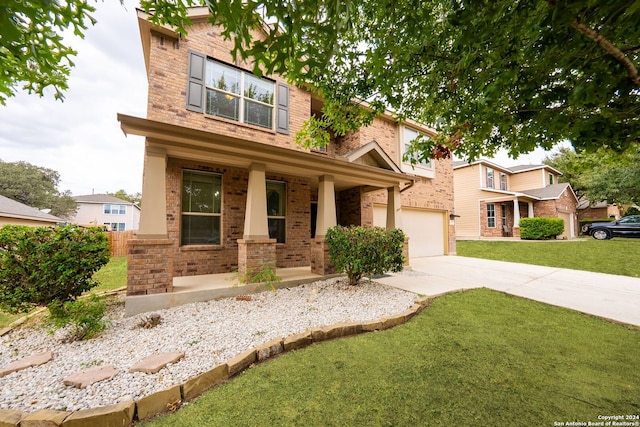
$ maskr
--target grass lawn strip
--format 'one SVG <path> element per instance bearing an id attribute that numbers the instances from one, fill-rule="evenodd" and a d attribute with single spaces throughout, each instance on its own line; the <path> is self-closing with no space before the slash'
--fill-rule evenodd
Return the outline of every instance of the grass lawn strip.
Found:
<path id="1" fill-rule="evenodd" d="M 149 427 L 164 426 L 238 425 L 321 426 L 403 426 L 552 425 L 556 422 L 579 421 L 598 421 L 598 414 L 640 414 L 640 371 L 637 366 L 640 349 L 640 329 L 617 325 L 569 310 L 527 300 L 484 289 L 478 289 L 437 298 L 430 307 L 405 325 L 390 330 L 314 345 L 256 366 L 233 380 L 211 391 L 171 416 L 164 416 L 142 425 Z"/>

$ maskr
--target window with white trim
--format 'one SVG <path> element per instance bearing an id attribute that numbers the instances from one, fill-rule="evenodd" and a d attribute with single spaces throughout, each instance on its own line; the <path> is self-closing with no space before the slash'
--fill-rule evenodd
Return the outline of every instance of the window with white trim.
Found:
<path id="1" fill-rule="evenodd" d="M 181 211 L 181 245 L 220 245 L 221 227 L 222 185 L 222 175 L 213 173 L 188 170 L 184 170 L 182 180 Z"/>
<path id="2" fill-rule="evenodd" d="M 425 158 L 421 159 L 416 153 L 410 153 L 410 149 L 412 142 L 418 138 L 430 138 L 430 136 L 407 126 L 403 126 L 401 129 L 401 136 L 402 166 L 401 168 L 403 172 L 412 173 L 429 178 L 435 178 L 435 172 L 434 163 L 431 158 Z M 411 163 L 412 159 L 415 159 L 415 163 Z"/>
<path id="3" fill-rule="evenodd" d="M 267 213 L 269 234 L 269 238 L 276 239 L 277 243 L 285 243 L 286 239 L 286 183 L 284 182 L 266 180 Z"/>
<path id="4" fill-rule="evenodd" d="M 486 168 L 486 187 L 489 188 L 494 188 L 494 170 L 490 168 Z"/>
<path id="5" fill-rule="evenodd" d="M 496 226 L 496 219 L 495 204 L 487 204 L 487 226 L 490 228 L 495 228 Z"/>
<path id="6" fill-rule="evenodd" d="M 111 231 L 125 231 L 125 223 L 115 223 L 105 222 L 104 225 L 109 227 Z"/>
<path id="7" fill-rule="evenodd" d="M 505 173 L 501 173 L 500 176 L 500 189 L 506 191 L 507 189 L 507 176 Z"/>
<path id="8" fill-rule="evenodd" d="M 117 215 L 125 215 L 126 213 L 126 205 L 104 204 L 103 206 L 103 210 L 104 214 Z"/>
<path id="9" fill-rule="evenodd" d="M 258 77 L 212 59 L 207 59 L 206 68 L 206 100 L 205 113 L 216 116 L 269 129 L 273 129 L 274 103 L 275 85 L 273 81 Z"/>
<path id="10" fill-rule="evenodd" d="M 549 174 L 549 185 L 553 185 L 554 183 L 554 176 L 553 174 Z"/>

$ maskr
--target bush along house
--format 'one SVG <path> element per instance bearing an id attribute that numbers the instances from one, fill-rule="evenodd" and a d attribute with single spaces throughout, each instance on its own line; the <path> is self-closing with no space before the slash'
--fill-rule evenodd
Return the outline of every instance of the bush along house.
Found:
<path id="1" fill-rule="evenodd" d="M 453 169 L 451 160 L 437 160 L 413 166 L 402 162 L 404 149 L 417 134 L 434 135 L 432 130 L 412 122 L 399 123 L 390 113 L 378 116 L 370 126 L 332 141 L 324 150 L 307 150 L 295 144 L 294 137 L 309 117 L 320 112 L 323 101 L 304 88 L 288 85 L 278 74 L 260 78 L 252 74 L 253 64 L 232 60 L 231 46 L 208 21 L 208 8 L 194 8 L 189 11 L 193 24 L 186 37 L 179 37 L 172 29 L 151 24 L 143 11 L 137 13 L 149 85 L 147 118 L 117 114 L 124 133 L 145 136 L 142 208 L 137 239 L 129 241 L 128 297 L 173 292 L 173 278 L 238 271 L 240 275 L 270 263 L 277 268 L 306 267 L 320 276 L 332 272 L 324 240 L 325 232 L 334 225 L 375 225 L 403 229 L 408 237 L 408 254 L 413 257 L 456 253 L 453 216 Z"/>

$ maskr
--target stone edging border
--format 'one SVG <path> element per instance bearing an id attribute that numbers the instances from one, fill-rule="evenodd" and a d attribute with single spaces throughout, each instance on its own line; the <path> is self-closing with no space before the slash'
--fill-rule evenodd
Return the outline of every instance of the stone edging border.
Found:
<path id="1" fill-rule="evenodd" d="M 385 330 L 405 323 L 430 305 L 433 299 L 446 294 L 461 291 L 457 290 L 441 294 L 417 298 L 410 308 L 401 313 L 366 322 L 339 323 L 334 325 L 316 328 L 284 338 L 275 339 L 248 350 L 200 375 L 189 379 L 183 383 L 144 397 L 136 401 L 129 401 L 107 406 L 71 412 L 45 409 L 32 413 L 9 409 L 0 409 L 0 427 L 24 427 L 44 425 L 67 427 L 76 427 L 129 426 L 138 421 L 147 420 L 160 414 L 177 411 L 183 402 L 190 401 L 217 385 L 230 379 L 255 364 L 280 354 L 306 347 L 314 343 L 345 337 L 357 335 L 361 333 Z"/>

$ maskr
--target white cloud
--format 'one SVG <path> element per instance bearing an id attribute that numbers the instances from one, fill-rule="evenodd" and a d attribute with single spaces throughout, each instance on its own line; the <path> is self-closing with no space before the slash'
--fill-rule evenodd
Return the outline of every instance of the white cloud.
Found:
<path id="1" fill-rule="evenodd" d="M 97 2 L 94 16 L 98 22 L 87 31 L 85 39 L 69 38 L 69 43 L 78 51 L 64 102 L 54 100 L 51 92 L 43 98 L 23 93 L 8 99 L 6 107 L 0 106 L 0 158 L 4 161 L 24 161 L 58 171 L 61 177 L 60 190 L 71 190 L 74 195 L 117 191 L 124 188 L 129 193 L 141 191 L 144 142 L 140 137 L 125 137 L 119 126 L 116 116 L 118 112 L 141 117 L 146 117 L 147 82 L 135 10 L 137 2 L 127 0 L 124 7 L 117 1 Z"/>

